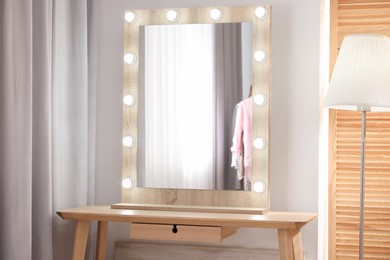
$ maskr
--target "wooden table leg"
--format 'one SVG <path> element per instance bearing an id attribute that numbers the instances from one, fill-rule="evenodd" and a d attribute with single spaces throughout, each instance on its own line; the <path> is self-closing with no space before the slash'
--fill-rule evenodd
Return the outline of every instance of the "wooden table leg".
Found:
<path id="1" fill-rule="evenodd" d="M 303 254 L 302 247 L 301 234 L 300 230 L 280 229 L 279 228 L 278 233 L 279 246 L 280 258 L 282 260 L 303 260 Z"/>
<path id="2" fill-rule="evenodd" d="M 300 230 L 291 230 L 292 240 L 293 243 L 294 257 L 295 260 L 302 260 L 304 259 L 302 245 L 302 241 L 301 234 Z"/>
<path id="3" fill-rule="evenodd" d="M 108 222 L 106 221 L 98 221 L 97 239 L 96 258 L 98 260 L 105 260 L 106 254 L 106 246 L 107 234 L 107 230 Z"/>
<path id="4" fill-rule="evenodd" d="M 89 228 L 89 221 L 82 221 L 80 220 L 76 222 L 76 226 L 74 242 L 73 249 L 73 254 L 72 259 L 75 260 L 83 260 L 85 257 L 86 248 L 88 236 Z"/>

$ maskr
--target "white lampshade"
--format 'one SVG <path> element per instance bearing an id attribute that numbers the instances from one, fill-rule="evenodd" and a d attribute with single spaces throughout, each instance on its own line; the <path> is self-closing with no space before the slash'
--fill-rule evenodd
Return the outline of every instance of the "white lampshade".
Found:
<path id="1" fill-rule="evenodd" d="M 340 49 L 334 69 L 326 99 L 324 105 L 326 107 L 343 110 L 390 111 L 390 41 L 389 37 L 383 35 L 365 34 L 351 35 L 345 36 Z"/>

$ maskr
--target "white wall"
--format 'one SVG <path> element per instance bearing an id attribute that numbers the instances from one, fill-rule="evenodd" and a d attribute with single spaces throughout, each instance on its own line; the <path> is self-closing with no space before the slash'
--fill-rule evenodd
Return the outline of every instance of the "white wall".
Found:
<path id="1" fill-rule="evenodd" d="M 109 204 L 121 202 L 121 170 L 122 92 L 123 14 L 125 9 L 140 9 L 155 8 L 217 6 L 263 4 L 272 4 L 272 81 L 271 160 L 271 210 L 317 212 L 318 172 L 319 92 L 319 56 L 320 0 L 274 0 L 262 1 L 240 0 L 167 0 L 163 1 L 143 0 L 100 0 L 98 70 L 97 153 L 96 204 Z M 264 248 L 277 248 L 277 234 L 275 230 L 240 229 L 237 234 L 226 239 L 222 245 Z M 317 260 L 317 220 L 303 228 L 303 244 L 306 260 Z M 128 239 L 129 225 L 121 223 L 109 223 L 108 260 L 113 256 L 114 241 Z"/>

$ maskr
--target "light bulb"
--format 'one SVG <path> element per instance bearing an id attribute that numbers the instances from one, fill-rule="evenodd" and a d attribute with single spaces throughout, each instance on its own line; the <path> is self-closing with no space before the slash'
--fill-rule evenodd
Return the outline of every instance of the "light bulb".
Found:
<path id="1" fill-rule="evenodd" d="M 254 96 L 253 99 L 254 103 L 259 106 L 262 106 L 266 104 L 267 100 L 266 96 L 262 94 L 258 94 Z"/>
<path id="2" fill-rule="evenodd" d="M 122 142 L 125 147 L 133 147 L 135 144 L 135 138 L 131 136 L 127 136 L 123 138 Z"/>
<path id="3" fill-rule="evenodd" d="M 131 53 L 128 53 L 124 55 L 124 61 L 128 64 L 134 64 L 136 61 L 136 57 L 135 55 Z"/>
<path id="4" fill-rule="evenodd" d="M 257 7 L 255 10 L 255 14 L 257 18 L 262 19 L 266 17 L 267 15 L 267 10 L 263 7 Z"/>
<path id="5" fill-rule="evenodd" d="M 122 180 L 122 187 L 125 189 L 129 189 L 133 187 L 134 183 L 134 181 L 130 178 L 126 178 Z"/>
<path id="6" fill-rule="evenodd" d="M 217 21 L 221 19 L 222 17 L 222 11 L 219 9 L 212 9 L 210 12 L 210 16 L 213 20 Z"/>
<path id="7" fill-rule="evenodd" d="M 254 55 L 255 60 L 258 62 L 262 62 L 266 61 L 267 57 L 267 54 L 263 51 L 259 50 L 261 51 L 256 51 Z"/>
<path id="8" fill-rule="evenodd" d="M 178 12 L 174 10 L 171 10 L 167 12 L 166 16 L 168 20 L 172 22 L 176 22 L 177 21 L 179 17 L 179 13 Z"/>
<path id="9" fill-rule="evenodd" d="M 258 182 L 255 182 L 253 186 L 253 190 L 258 193 L 262 193 L 266 190 L 266 186 L 264 182 L 260 181 L 256 181 Z"/>
<path id="10" fill-rule="evenodd" d="M 128 106 L 131 106 L 135 104 L 135 97 L 132 95 L 127 95 L 123 97 L 123 103 Z"/>
<path id="11" fill-rule="evenodd" d="M 257 138 L 253 141 L 253 145 L 256 149 L 260 150 L 265 148 L 266 146 L 266 140 L 263 138 Z"/>
<path id="12" fill-rule="evenodd" d="M 125 20 L 129 23 L 134 23 L 136 20 L 136 14 L 134 12 L 130 11 L 128 13 L 127 11 L 124 17 Z"/>

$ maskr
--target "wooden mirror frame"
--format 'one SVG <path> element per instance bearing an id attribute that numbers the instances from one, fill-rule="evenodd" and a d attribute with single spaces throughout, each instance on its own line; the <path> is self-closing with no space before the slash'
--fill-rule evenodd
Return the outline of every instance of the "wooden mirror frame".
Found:
<path id="1" fill-rule="evenodd" d="M 253 103 L 252 112 L 253 119 L 262 118 L 262 120 L 253 120 L 252 127 L 252 140 L 259 136 L 266 140 L 266 147 L 260 150 L 253 148 L 252 173 L 253 171 L 252 184 L 260 180 L 265 184 L 265 191 L 257 194 L 252 187 L 252 191 L 220 190 L 161 189 L 155 188 L 140 188 L 136 186 L 137 174 L 137 147 L 136 142 L 137 138 L 138 86 L 138 76 L 139 66 L 137 58 L 131 65 L 124 62 L 123 94 L 135 96 L 135 102 L 131 105 L 123 104 L 123 138 L 132 137 L 131 142 L 123 146 L 122 154 L 122 180 L 134 180 L 127 185 L 131 188 L 122 188 L 122 203 L 112 204 L 111 208 L 171 210 L 202 211 L 209 212 L 233 212 L 262 214 L 268 211 L 270 202 L 269 195 L 269 141 L 270 123 L 271 47 L 271 6 L 267 5 L 260 6 L 245 6 L 165 9 L 151 10 L 130 10 L 131 14 L 135 14 L 135 19 L 132 23 L 125 20 L 124 54 L 131 53 L 138 57 L 139 53 L 139 32 L 140 26 L 148 25 L 179 24 L 190 24 L 248 22 L 252 24 L 252 91 L 253 97 L 259 94 L 264 94 L 267 100 L 266 105 L 259 106 Z M 222 18 L 216 22 L 210 16 L 210 11 L 216 8 L 222 11 Z M 166 15 L 169 10 L 177 11 L 179 15 L 178 21 L 172 22 L 167 19 Z M 257 50 L 265 51 L 266 59 L 261 62 L 255 60 L 254 55 Z M 259 18 L 255 14 L 255 10 L 266 11 L 264 16 Z"/>

